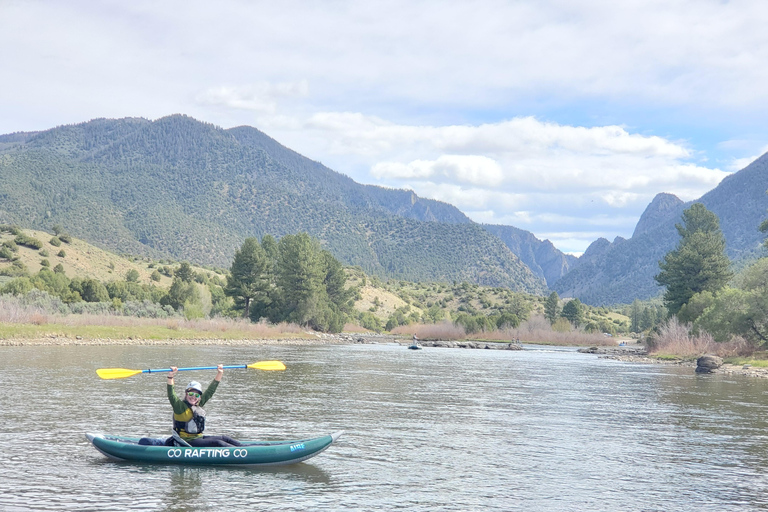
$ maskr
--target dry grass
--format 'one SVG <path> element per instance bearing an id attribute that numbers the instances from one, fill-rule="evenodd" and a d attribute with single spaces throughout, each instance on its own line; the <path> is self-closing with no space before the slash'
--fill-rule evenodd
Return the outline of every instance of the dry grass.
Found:
<path id="1" fill-rule="evenodd" d="M 437 324 L 413 324 L 394 328 L 391 333 L 397 335 L 411 336 L 416 335 L 419 339 L 441 340 L 448 341 L 463 340 L 468 338 L 463 327 L 453 325 L 451 322 L 445 321 Z"/>
<path id="2" fill-rule="evenodd" d="M 710 334 L 704 331 L 694 334 L 691 329 L 691 324 L 682 324 L 676 317 L 672 317 L 660 328 L 659 333 L 649 341 L 649 354 L 659 357 L 673 357 L 687 359 L 697 358 L 705 354 L 717 355 L 724 358 L 737 356 L 741 357 L 748 356 L 754 353 L 754 348 L 747 341 L 740 337 L 724 343 L 716 342 Z"/>
<path id="3" fill-rule="evenodd" d="M 143 318 L 106 314 L 72 314 L 64 315 L 48 313 L 38 307 L 19 305 L 16 301 L 0 298 L 0 338 L 29 337 L 45 337 L 53 334 L 64 336 L 79 336 L 95 338 L 145 338 L 150 339 L 183 338 L 271 339 L 289 337 L 304 337 L 304 329 L 297 325 L 284 323 L 273 325 L 265 322 L 255 323 L 242 319 L 220 318 L 187 320 L 183 318 Z"/>
<path id="4" fill-rule="evenodd" d="M 57 323 L 70 326 L 79 326 L 94 325 L 116 327 L 135 327 L 156 326 L 165 327 L 172 330 L 191 330 L 212 333 L 238 332 L 251 335 L 255 337 L 269 337 L 277 334 L 298 333 L 303 331 L 298 325 L 282 323 L 274 325 L 263 322 L 255 323 L 242 319 L 219 318 L 205 319 L 195 319 L 187 320 L 182 318 L 162 319 L 129 317 L 113 315 L 67 315 L 57 319 Z"/>
<path id="5" fill-rule="evenodd" d="M 367 329 L 355 323 L 346 323 L 343 328 L 343 332 L 352 333 L 365 333 L 372 332 Z"/>
<path id="6" fill-rule="evenodd" d="M 421 339 L 428 340 L 443 340 L 448 341 L 467 340 L 505 341 L 504 342 L 518 341 L 530 343 L 575 346 L 616 345 L 616 339 L 608 338 L 599 333 L 587 333 L 576 329 L 569 332 L 559 332 L 553 331 L 548 321 L 540 315 L 534 315 L 527 321 L 515 328 L 470 334 L 466 334 L 463 327 L 454 325 L 450 322 L 446 321 L 436 324 L 415 324 L 394 328 L 392 334 L 412 336 L 414 334 Z"/>

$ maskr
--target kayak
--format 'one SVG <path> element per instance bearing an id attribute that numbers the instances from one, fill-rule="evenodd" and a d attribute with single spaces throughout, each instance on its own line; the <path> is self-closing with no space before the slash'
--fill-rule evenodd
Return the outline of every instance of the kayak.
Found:
<path id="1" fill-rule="evenodd" d="M 344 431 L 340 431 L 332 434 L 310 439 L 287 441 L 241 441 L 244 446 L 234 447 L 204 447 L 164 446 L 139 444 L 140 438 L 136 438 L 87 433 L 86 437 L 98 451 L 113 460 L 165 464 L 232 466 L 247 467 L 287 465 L 304 461 L 326 450 Z"/>

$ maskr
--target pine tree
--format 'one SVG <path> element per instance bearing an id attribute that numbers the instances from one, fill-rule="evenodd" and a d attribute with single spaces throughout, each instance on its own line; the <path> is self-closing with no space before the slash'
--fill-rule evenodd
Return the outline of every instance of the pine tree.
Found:
<path id="1" fill-rule="evenodd" d="M 243 308 L 243 316 L 247 318 L 251 317 L 251 303 L 255 301 L 259 305 L 257 310 L 262 311 L 271 301 L 269 294 L 272 277 L 271 265 L 264 250 L 256 238 L 250 237 L 245 239 L 240 249 L 236 251 L 224 291 L 226 295 L 233 297 L 237 308 Z"/>
<path id="2" fill-rule="evenodd" d="M 318 314 L 323 293 L 323 280 L 325 276 L 323 270 L 319 243 L 306 233 L 301 233 L 294 235 L 285 235 L 278 244 L 278 265 L 276 271 L 276 283 L 278 290 L 280 305 L 280 310 L 272 320 L 295 322 L 301 325 L 309 325 L 311 319 L 315 318 Z"/>
<path id="3" fill-rule="evenodd" d="M 566 303 L 563 307 L 562 316 L 568 320 L 573 326 L 578 327 L 583 321 L 583 306 L 579 299 L 575 298 Z"/>
<path id="4" fill-rule="evenodd" d="M 547 299 L 545 303 L 545 316 L 552 325 L 560 316 L 559 296 L 558 296 L 557 292 L 552 292 Z"/>
<path id="5" fill-rule="evenodd" d="M 631 322 L 630 325 L 630 331 L 634 333 L 638 333 L 642 330 L 640 326 L 643 309 L 641 302 L 636 298 L 631 305 L 630 318 Z"/>
<path id="6" fill-rule="evenodd" d="M 706 291 L 714 293 L 722 289 L 733 275 L 730 269 L 730 262 L 725 252 L 725 240 L 719 226 L 719 221 L 716 215 L 708 210 L 703 204 L 697 203 L 683 212 L 683 225 L 675 225 L 681 238 L 677 248 L 666 254 L 663 261 L 659 263 L 661 271 L 655 278 L 660 285 L 665 286 L 664 302 L 670 314 L 677 314 L 695 293 Z"/>
<path id="7" fill-rule="evenodd" d="M 174 275 L 183 281 L 188 282 L 193 282 L 195 275 L 194 271 L 191 266 L 188 262 L 182 262 L 179 268 L 175 270 Z"/>

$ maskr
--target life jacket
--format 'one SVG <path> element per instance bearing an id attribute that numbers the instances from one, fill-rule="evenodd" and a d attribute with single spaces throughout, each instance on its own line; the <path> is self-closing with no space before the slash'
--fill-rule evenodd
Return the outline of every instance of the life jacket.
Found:
<path id="1" fill-rule="evenodd" d="M 173 413 L 174 430 L 184 437 L 189 438 L 201 437 L 205 427 L 205 418 L 206 412 L 202 407 L 187 404 L 187 408 L 183 413 L 179 414 Z"/>

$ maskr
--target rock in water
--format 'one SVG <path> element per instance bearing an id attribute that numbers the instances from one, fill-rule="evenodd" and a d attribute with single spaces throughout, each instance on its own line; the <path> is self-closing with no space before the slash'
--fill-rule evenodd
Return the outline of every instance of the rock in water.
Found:
<path id="1" fill-rule="evenodd" d="M 722 358 L 712 355 L 705 355 L 697 358 L 697 364 L 696 373 L 712 373 L 713 370 L 722 366 L 723 362 Z"/>

